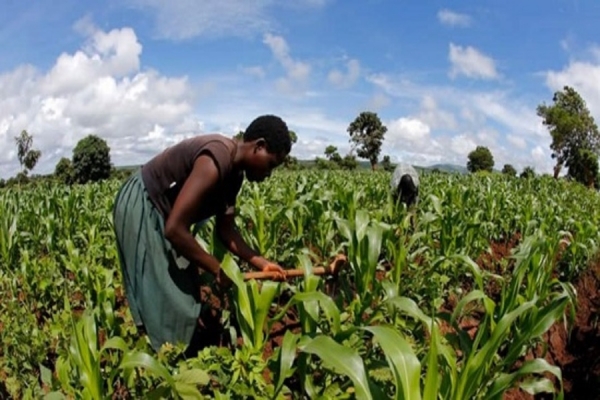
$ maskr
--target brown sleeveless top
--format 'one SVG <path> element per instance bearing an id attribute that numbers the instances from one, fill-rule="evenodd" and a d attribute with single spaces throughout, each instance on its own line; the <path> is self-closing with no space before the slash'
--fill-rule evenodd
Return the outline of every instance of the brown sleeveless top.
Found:
<path id="1" fill-rule="evenodd" d="M 204 153 L 212 157 L 219 171 L 219 181 L 202 204 L 198 204 L 199 210 L 199 221 L 220 214 L 233 214 L 237 196 L 243 182 L 243 172 L 233 170 L 233 162 L 237 148 L 235 141 L 220 134 L 206 134 L 184 140 L 158 154 L 142 167 L 142 178 L 150 199 L 166 220 L 184 183 L 189 176 L 192 170 L 197 157 Z"/>

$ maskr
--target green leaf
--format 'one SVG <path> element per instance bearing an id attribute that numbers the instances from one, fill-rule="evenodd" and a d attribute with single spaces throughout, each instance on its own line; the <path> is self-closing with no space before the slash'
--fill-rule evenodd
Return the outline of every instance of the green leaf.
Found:
<path id="1" fill-rule="evenodd" d="M 39 364 L 41 379 L 42 383 L 50 387 L 52 387 L 52 371 L 48 368 L 43 365 L 44 364 Z"/>
<path id="2" fill-rule="evenodd" d="M 424 400 L 437 400 L 438 396 L 438 390 L 440 382 L 440 373 L 438 369 L 438 338 L 440 334 L 437 325 L 432 325 L 431 330 L 430 349 L 427 358 L 427 371 L 424 384 L 423 397 Z"/>
<path id="3" fill-rule="evenodd" d="M 54 392 L 50 392 L 43 397 L 43 400 L 65 400 L 66 398 L 63 393 L 56 391 L 52 391 Z"/>
<path id="4" fill-rule="evenodd" d="M 174 376 L 174 379 L 176 383 L 192 384 L 202 386 L 207 386 L 210 382 L 210 376 L 206 371 L 196 368 L 197 369 L 192 369 L 184 371 Z"/>
<path id="5" fill-rule="evenodd" d="M 203 398 L 202 394 L 198 390 L 195 385 L 187 383 L 179 382 L 175 382 L 174 388 L 176 393 L 181 399 L 186 400 L 202 400 Z"/>
<path id="6" fill-rule="evenodd" d="M 347 376 L 352 380 L 357 398 L 371 400 L 372 398 L 363 361 L 355 350 L 344 346 L 325 336 L 318 336 L 300 347 L 301 351 L 307 353 L 316 355 L 323 361 L 324 365 L 336 372 Z"/>
<path id="7" fill-rule="evenodd" d="M 142 368 L 153 374 L 169 384 L 172 388 L 175 382 L 172 376 L 164 365 L 163 365 L 153 357 L 146 353 L 142 352 L 136 352 L 134 353 L 126 354 L 121 361 L 119 368 L 126 370 L 130 370 L 136 368 Z"/>
<path id="8" fill-rule="evenodd" d="M 277 368 L 275 369 L 276 383 L 274 397 L 275 398 L 282 389 L 285 381 L 293 372 L 293 366 L 296 356 L 296 348 L 300 336 L 291 332 L 291 330 L 287 330 L 284 335 L 277 362 Z"/>
<path id="9" fill-rule="evenodd" d="M 537 374 L 550 373 L 556 376 L 562 387 L 562 376 L 560 368 L 549 364 L 545 359 L 539 358 L 533 360 L 527 361 L 516 371 L 510 374 L 502 374 L 494 381 L 485 398 L 492 399 L 501 399 L 504 392 L 513 387 L 517 380 L 522 377 L 532 374 Z M 552 387 L 549 392 L 553 392 L 554 388 Z"/>
<path id="10" fill-rule="evenodd" d="M 396 331 L 392 328 L 388 326 L 371 326 L 363 329 L 372 333 L 383 350 L 394 377 L 396 389 L 396 400 L 421 400 L 420 385 L 420 379 L 421 367 L 420 363 L 408 342 Z"/>

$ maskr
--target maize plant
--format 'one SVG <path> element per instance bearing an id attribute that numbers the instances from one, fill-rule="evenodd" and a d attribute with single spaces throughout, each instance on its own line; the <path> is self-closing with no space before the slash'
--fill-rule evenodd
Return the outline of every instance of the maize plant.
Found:
<path id="1" fill-rule="evenodd" d="M 410 211 L 392 201 L 388 171 L 325 171 L 309 169 L 300 171 L 279 171 L 261 185 L 245 182 L 238 197 L 236 221 L 245 240 L 261 254 L 285 267 L 302 268 L 305 275 L 283 283 L 243 280 L 246 265 L 227 253 L 215 235 L 213 218 L 197 229 L 190 227 L 199 243 L 222 262 L 222 266 L 234 283 L 223 315 L 230 315 L 231 332 L 239 332 L 244 342 L 203 348 L 193 357 L 183 357 L 182 348 L 168 345 L 155 355 L 146 336 L 135 327 L 125 297 L 112 224 L 112 202 L 122 182 L 113 178 L 96 184 L 66 186 L 55 182 L 0 190 L 0 397 L 20 399 L 96 398 L 291 398 L 501 399 L 509 389 L 533 394 L 546 392 L 563 399 L 574 386 L 572 372 L 538 352 L 546 348 L 549 333 L 559 328 L 568 331 L 583 319 L 577 314 L 582 293 L 593 293 L 598 287 L 579 286 L 578 280 L 597 264 L 600 239 L 600 195 L 575 183 L 541 177 L 521 179 L 495 174 L 422 174 L 418 207 Z M 315 276 L 313 267 L 325 265 L 338 253 L 345 253 L 349 264 L 334 277 Z M 594 376 L 592 366 L 581 377 Z"/>

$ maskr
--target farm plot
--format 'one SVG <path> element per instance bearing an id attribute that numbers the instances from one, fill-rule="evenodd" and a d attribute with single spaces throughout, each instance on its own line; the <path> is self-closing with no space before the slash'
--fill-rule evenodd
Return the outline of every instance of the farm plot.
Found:
<path id="1" fill-rule="evenodd" d="M 223 252 L 212 234 L 212 222 L 202 228 L 197 237 L 203 246 L 219 255 L 235 285 L 225 297 L 215 295 L 209 279 L 201 290 L 208 303 L 201 316 L 206 329 L 196 353 L 184 355 L 179 344 L 166 346 L 154 355 L 143 334 L 136 330 L 126 306 L 112 231 L 111 206 L 120 181 L 77 187 L 48 186 L 0 192 L 0 340 L 0 397 L 47 398 L 267 398 L 456 399 L 533 398 L 534 394 L 572 398 L 595 398 L 600 376 L 597 311 L 600 270 L 597 258 L 600 216 L 598 195 L 574 184 L 543 178 L 527 180 L 496 176 L 424 175 L 414 228 L 406 211 L 395 206 L 388 196 L 388 174 L 382 172 L 282 171 L 261 186 L 245 184 L 238 202 L 238 223 L 247 241 L 266 256 L 289 268 L 325 265 L 342 253 L 348 261 L 336 279 L 309 275 L 284 283 L 243 281 L 240 274 L 248 268 Z"/>

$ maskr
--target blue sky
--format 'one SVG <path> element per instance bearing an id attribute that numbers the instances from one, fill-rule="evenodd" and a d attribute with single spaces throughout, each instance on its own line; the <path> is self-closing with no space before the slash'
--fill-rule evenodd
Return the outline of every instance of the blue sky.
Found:
<path id="1" fill-rule="evenodd" d="M 3 0 L 0 18 L 0 177 L 7 178 L 20 170 L 13 138 L 24 128 L 34 135 L 34 146 L 42 150 L 42 157 L 34 172 L 50 173 L 61 156 L 69 157 L 76 142 L 90 132 L 107 139 L 115 165 L 143 163 L 159 151 L 186 137 L 212 131 L 230 135 L 247 126 L 258 114 L 273 113 L 283 117 L 300 138 L 292 153 L 300 158 L 315 158 L 331 143 L 344 155 L 349 149 L 347 126 L 362 111 L 376 111 L 388 129 L 382 151 L 394 160 L 423 165 L 447 162 L 466 166 L 467 154 L 479 144 L 491 148 L 498 169 L 509 162 L 520 170 L 529 164 L 539 172 L 551 172 L 550 137 L 534 110 L 540 102 L 551 102 L 553 92 L 568 84 L 576 88 L 586 101 L 595 118 L 600 119 L 600 39 L 596 30 L 600 1 L 552 0 L 541 2 L 506 1 L 402 2 L 395 0 L 295 0 L 202 0 L 136 0 L 83 2 L 74 0 L 26 2 Z"/>

